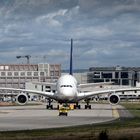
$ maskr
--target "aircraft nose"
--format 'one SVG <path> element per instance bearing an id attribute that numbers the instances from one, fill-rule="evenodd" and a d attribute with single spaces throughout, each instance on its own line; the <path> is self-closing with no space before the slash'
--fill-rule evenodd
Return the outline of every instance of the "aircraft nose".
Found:
<path id="1" fill-rule="evenodd" d="M 62 95 L 65 96 L 69 97 L 70 95 L 70 97 L 73 96 L 73 91 L 70 89 L 62 89 L 61 92 Z"/>

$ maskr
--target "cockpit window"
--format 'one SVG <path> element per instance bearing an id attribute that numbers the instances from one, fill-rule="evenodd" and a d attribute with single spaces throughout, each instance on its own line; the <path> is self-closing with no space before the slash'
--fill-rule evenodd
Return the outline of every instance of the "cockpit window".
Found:
<path id="1" fill-rule="evenodd" d="M 61 87 L 71 87 L 72 89 L 72 86 L 70 85 L 61 85 Z"/>

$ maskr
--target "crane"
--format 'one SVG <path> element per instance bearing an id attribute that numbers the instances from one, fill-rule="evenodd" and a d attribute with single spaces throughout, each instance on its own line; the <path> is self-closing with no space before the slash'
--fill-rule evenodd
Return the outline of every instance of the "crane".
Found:
<path id="1" fill-rule="evenodd" d="M 30 62 L 31 55 L 30 57 L 30 55 L 26 55 L 24 56 L 16 56 L 17 59 L 23 58 L 27 58 L 27 64 L 31 63 Z"/>

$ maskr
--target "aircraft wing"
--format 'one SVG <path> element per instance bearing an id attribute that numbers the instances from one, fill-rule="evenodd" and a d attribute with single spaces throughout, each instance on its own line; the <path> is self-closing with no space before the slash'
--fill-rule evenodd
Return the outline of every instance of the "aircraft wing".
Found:
<path id="1" fill-rule="evenodd" d="M 78 88 L 83 88 L 95 86 L 99 86 L 108 85 L 112 85 L 114 83 L 112 82 L 100 82 L 98 83 L 92 83 L 84 84 L 80 84 L 79 83 Z"/>
<path id="2" fill-rule="evenodd" d="M 92 97 L 92 96 L 105 94 L 110 93 L 124 92 L 129 91 L 134 91 L 135 92 L 140 91 L 140 87 L 138 88 L 139 87 L 135 88 L 131 87 L 133 88 L 126 88 L 114 89 L 110 89 L 100 90 L 102 89 L 90 92 L 82 92 L 78 94 L 78 99 L 80 100 Z"/>
<path id="3" fill-rule="evenodd" d="M 26 93 L 33 93 L 34 94 L 46 96 L 50 98 L 55 99 L 54 93 L 52 92 L 46 92 L 34 90 L 18 89 L 12 88 L 6 88 L 0 87 L 0 90 L 11 91 L 19 92 Z M 16 94 L 14 93 L 13 93 L 14 96 Z M 12 95 L 12 93 L 10 94 Z M 1 94 L 1 93 L 0 92 L 0 94 Z M 18 93 L 17 92 L 17 94 L 18 94 Z"/>

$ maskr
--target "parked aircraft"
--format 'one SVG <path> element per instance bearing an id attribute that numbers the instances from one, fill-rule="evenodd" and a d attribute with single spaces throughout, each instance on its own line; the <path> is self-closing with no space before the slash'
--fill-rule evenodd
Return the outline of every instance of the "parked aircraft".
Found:
<path id="1" fill-rule="evenodd" d="M 140 91 L 140 88 L 132 88 L 108 89 L 101 89 L 97 91 L 85 92 L 79 92 L 78 88 L 84 86 L 90 86 L 95 84 L 84 84 L 78 85 L 76 80 L 74 76 L 73 77 L 72 64 L 73 66 L 72 62 L 73 46 L 73 42 L 71 38 L 71 42 L 70 61 L 70 70 L 69 74 L 61 76 L 58 80 L 57 83 L 53 83 L 56 87 L 56 92 L 47 92 L 32 90 L 23 89 L 7 88 L 2 88 L 1 86 L 0 90 L 9 90 L 22 92 L 16 96 L 17 103 L 21 105 L 23 105 L 27 103 L 28 101 L 28 97 L 27 93 L 32 93 L 45 96 L 49 98 L 49 103 L 47 106 L 47 108 L 53 108 L 53 106 L 51 103 L 51 99 L 53 99 L 57 101 L 59 103 L 76 103 L 75 108 L 79 108 L 80 110 L 80 105 L 77 103 L 81 100 L 85 100 L 87 104 L 85 105 L 85 109 L 89 108 L 90 110 L 91 108 L 91 106 L 88 99 L 93 96 L 103 94 L 110 93 L 109 100 L 110 103 L 113 104 L 118 104 L 120 100 L 120 98 L 117 94 L 117 92 L 134 91 Z"/>

